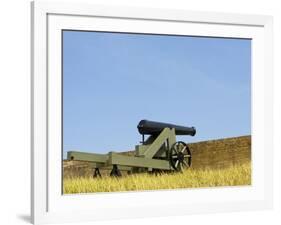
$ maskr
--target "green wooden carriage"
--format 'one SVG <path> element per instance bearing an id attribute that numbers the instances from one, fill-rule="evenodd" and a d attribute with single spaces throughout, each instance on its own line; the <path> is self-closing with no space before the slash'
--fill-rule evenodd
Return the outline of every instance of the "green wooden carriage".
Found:
<path id="1" fill-rule="evenodd" d="M 126 155 L 115 152 L 110 152 L 107 154 L 102 154 L 90 153 L 75 151 L 68 151 L 67 156 L 68 160 L 74 160 L 87 161 L 92 163 L 94 170 L 94 177 L 101 177 L 100 169 L 111 169 L 110 176 L 121 176 L 121 171 L 127 171 L 127 173 L 151 172 L 166 171 L 180 171 L 191 166 L 191 153 L 187 143 L 180 141 L 176 141 L 176 135 L 189 135 L 194 136 L 197 130 L 193 127 L 187 127 L 145 120 L 141 120 L 137 127 L 139 132 L 142 136 L 142 141 L 140 145 L 135 146 L 134 156 Z M 145 141 L 145 135 L 149 136 Z"/>

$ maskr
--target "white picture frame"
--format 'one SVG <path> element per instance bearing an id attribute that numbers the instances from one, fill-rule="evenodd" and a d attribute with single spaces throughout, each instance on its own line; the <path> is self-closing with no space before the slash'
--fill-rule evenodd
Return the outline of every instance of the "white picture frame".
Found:
<path id="1" fill-rule="evenodd" d="M 179 10 L 174 10 L 126 7 L 117 7 L 87 4 L 34 1 L 32 5 L 32 79 L 32 147 L 31 151 L 32 171 L 32 195 L 31 202 L 32 222 L 36 224 L 110 219 L 182 215 L 193 213 L 219 212 L 245 210 L 266 209 L 272 208 L 273 203 L 273 75 L 272 16 L 230 14 L 226 13 L 194 12 Z M 155 191 L 147 191 L 128 193 L 90 194 L 62 196 L 61 189 L 62 176 L 61 167 L 62 156 L 58 152 L 61 146 L 61 97 L 61 62 L 61 33 L 62 29 L 92 30 L 151 33 L 179 34 L 201 36 L 232 37 L 242 37 L 251 38 L 253 42 L 252 59 L 252 185 L 246 187 L 210 188 Z"/>

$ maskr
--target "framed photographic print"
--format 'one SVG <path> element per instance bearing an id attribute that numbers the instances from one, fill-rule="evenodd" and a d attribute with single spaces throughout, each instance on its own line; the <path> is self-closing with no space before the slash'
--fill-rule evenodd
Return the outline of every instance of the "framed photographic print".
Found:
<path id="1" fill-rule="evenodd" d="M 273 116 L 272 27 L 272 18 L 268 16 L 245 15 L 127 7 L 113 7 L 87 4 L 39 2 L 32 2 L 32 187 L 32 219 L 34 224 L 57 222 L 179 215 L 194 213 L 263 209 L 272 207 Z"/>

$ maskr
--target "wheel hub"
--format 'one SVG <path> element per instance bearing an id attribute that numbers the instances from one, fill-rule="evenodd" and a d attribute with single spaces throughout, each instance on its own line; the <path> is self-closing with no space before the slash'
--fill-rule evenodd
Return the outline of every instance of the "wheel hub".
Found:
<path id="1" fill-rule="evenodd" d="M 184 154 L 181 152 L 180 151 L 177 155 L 179 161 L 182 162 L 183 162 L 184 158 Z"/>

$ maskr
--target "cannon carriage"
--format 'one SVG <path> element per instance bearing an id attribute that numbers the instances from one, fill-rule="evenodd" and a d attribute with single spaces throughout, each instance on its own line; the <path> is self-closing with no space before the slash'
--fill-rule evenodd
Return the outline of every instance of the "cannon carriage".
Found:
<path id="1" fill-rule="evenodd" d="M 87 161 L 92 163 L 94 171 L 94 177 L 101 177 L 100 169 L 111 169 L 110 176 L 122 176 L 121 171 L 127 171 L 127 174 L 145 172 L 152 172 L 165 171 L 170 172 L 172 171 L 179 172 L 191 166 L 191 153 L 187 143 L 180 141 L 176 141 L 176 135 L 187 135 L 194 136 L 197 130 L 193 127 L 187 127 L 164 123 L 146 120 L 141 120 L 137 127 L 139 132 L 142 136 L 142 140 L 140 145 L 136 145 L 135 148 L 134 155 L 127 155 L 114 152 L 110 152 L 106 154 L 89 153 L 76 151 L 69 151 L 67 154 L 67 160 L 74 160 Z"/>

